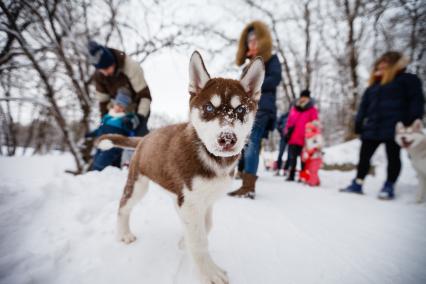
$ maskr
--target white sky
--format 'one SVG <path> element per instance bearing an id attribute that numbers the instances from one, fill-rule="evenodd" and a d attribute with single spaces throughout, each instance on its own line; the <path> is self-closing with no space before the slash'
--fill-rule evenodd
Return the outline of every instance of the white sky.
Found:
<path id="1" fill-rule="evenodd" d="M 144 62 L 142 66 L 144 70 L 145 76 L 151 92 L 152 99 L 151 112 L 154 113 L 163 113 L 179 120 L 184 120 L 187 118 L 189 95 L 187 85 L 188 87 L 188 73 L 189 55 L 187 56 L 168 50 L 152 56 L 151 56 Z"/>

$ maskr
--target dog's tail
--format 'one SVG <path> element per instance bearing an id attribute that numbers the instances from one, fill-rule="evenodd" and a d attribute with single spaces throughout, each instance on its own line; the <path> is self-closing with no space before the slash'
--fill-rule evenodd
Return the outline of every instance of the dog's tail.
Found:
<path id="1" fill-rule="evenodd" d="M 122 135 L 116 134 L 107 134 L 100 136 L 95 142 L 96 147 L 104 151 L 109 150 L 114 147 L 117 147 L 125 149 L 135 149 L 139 143 L 142 139 L 142 137 L 127 137 Z"/>

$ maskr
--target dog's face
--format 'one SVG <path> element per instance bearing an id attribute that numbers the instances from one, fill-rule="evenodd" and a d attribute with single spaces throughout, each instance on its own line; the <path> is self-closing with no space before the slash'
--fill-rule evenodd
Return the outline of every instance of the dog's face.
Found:
<path id="1" fill-rule="evenodd" d="M 406 127 L 400 122 L 397 123 L 396 128 L 396 135 L 395 139 L 398 144 L 403 148 L 409 149 L 414 147 L 418 145 L 422 140 L 425 136 L 422 129 L 423 129 L 422 120 L 418 119 L 410 126 Z"/>
<path id="2" fill-rule="evenodd" d="M 190 80 L 189 87 L 189 91 L 191 95 L 190 104 L 190 121 L 205 146 L 210 153 L 219 157 L 225 157 L 234 156 L 240 153 L 252 128 L 257 107 L 257 103 L 260 97 L 260 91 L 264 76 L 264 68 L 263 61 L 259 58 L 255 59 L 247 69 L 240 81 L 220 78 L 211 78 L 204 65 L 202 58 L 198 52 L 194 52 L 191 58 L 189 70 Z"/>

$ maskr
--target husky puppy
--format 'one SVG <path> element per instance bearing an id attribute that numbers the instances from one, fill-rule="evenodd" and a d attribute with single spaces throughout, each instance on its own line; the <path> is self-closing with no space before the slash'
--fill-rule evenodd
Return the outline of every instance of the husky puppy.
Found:
<path id="1" fill-rule="evenodd" d="M 402 148 L 406 149 L 411 159 L 412 164 L 417 173 L 419 182 L 419 188 L 416 199 L 418 203 L 425 201 L 426 193 L 426 136 L 423 132 L 423 127 L 421 119 L 417 119 L 411 126 L 405 127 L 402 122 L 398 122 L 396 126 L 396 135 L 395 140 Z"/>
<path id="2" fill-rule="evenodd" d="M 199 53 L 195 51 L 191 57 L 189 69 L 189 122 L 169 126 L 153 131 L 143 138 L 130 138 L 117 135 L 106 135 L 99 138 L 98 148 L 108 149 L 113 147 L 136 148 L 130 164 L 128 177 L 118 211 L 118 239 L 125 243 L 132 243 L 136 238 L 129 228 L 129 218 L 133 207 L 147 192 L 149 181 L 153 181 L 173 194 L 178 214 L 184 227 L 184 244 L 192 257 L 201 277 L 202 282 L 220 284 L 229 282 L 226 272 L 215 264 L 208 251 L 208 234 L 212 226 L 212 207 L 214 202 L 230 188 L 232 181 L 232 173 L 252 128 L 264 78 L 264 64 L 260 57 L 253 60 L 239 81 L 221 78 L 211 78 Z"/>

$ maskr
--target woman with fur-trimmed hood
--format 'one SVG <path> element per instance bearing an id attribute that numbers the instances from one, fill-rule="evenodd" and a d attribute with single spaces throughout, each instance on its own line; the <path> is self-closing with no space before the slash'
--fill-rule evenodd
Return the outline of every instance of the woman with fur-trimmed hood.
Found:
<path id="1" fill-rule="evenodd" d="M 249 143 L 244 150 L 244 153 L 241 159 L 244 159 L 244 171 L 241 175 L 243 183 L 242 187 L 235 191 L 230 193 L 231 196 L 236 196 L 254 198 L 255 192 L 256 175 L 259 161 L 259 156 L 262 138 L 267 137 L 268 131 L 273 131 L 276 117 L 276 89 L 281 80 L 281 65 L 277 56 L 272 53 L 272 38 L 267 25 L 260 21 L 253 21 L 246 26 L 243 30 L 240 37 L 236 58 L 236 65 L 241 66 L 258 56 L 262 57 L 265 65 L 265 76 L 261 91 L 262 94 L 259 102 L 254 125 L 249 139 Z"/>
<path id="2" fill-rule="evenodd" d="M 371 158 L 380 144 L 385 143 L 388 162 L 387 178 L 378 197 L 381 199 L 394 199 L 394 185 L 399 175 L 401 167 L 400 154 L 400 146 L 394 141 L 395 133 L 395 127 L 397 122 L 401 121 L 407 126 L 412 124 L 414 120 L 423 118 L 424 110 L 424 96 L 420 79 L 416 75 L 405 72 L 408 64 L 408 59 L 398 52 L 390 51 L 383 54 L 375 63 L 369 81 L 369 85 L 364 94 L 356 117 L 355 126 L 356 133 L 360 134 L 362 142 L 359 161 L 357 171 L 357 175 L 350 186 L 342 190 L 343 192 L 362 193 L 362 187 L 363 181 L 369 170 Z"/>

